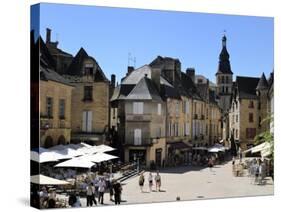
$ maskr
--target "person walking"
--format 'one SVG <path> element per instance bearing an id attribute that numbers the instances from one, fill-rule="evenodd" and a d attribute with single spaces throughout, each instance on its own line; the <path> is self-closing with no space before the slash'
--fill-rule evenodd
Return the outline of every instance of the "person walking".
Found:
<path id="1" fill-rule="evenodd" d="M 102 177 L 99 182 L 98 185 L 98 193 L 99 191 L 98 201 L 100 204 L 104 204 L 104 192 L 106 188 L 106 184 L 104 178 Z"/>
<path id="2" fill-rule="evenodd" d="M 208 166 L 210 170 L 211 172 L 212 170 L 212 168 L 214 164 L 213 165 L 213 161 L 211 157 L 210 157 L 208 161 Z"/>
<path id="3" fill-rule="evenodd" d="M 148 177 L 149 187 L 150 192 L 152 192 L 153 181 L 153 177 L 151 172 L 150 172 Z"/>
<path id="4" fill-rule="evenodd" d="M 160 191 L 161 183 L 161 177 L 159 173 L 159 171 L 157 171 L 157 173 L 155 177 L 156 187 L 156 191 Z"/>
<path id="5" fill-rule="evenodd" d="M 113 198 L 114 193 L 113 188 L 113 181 L 111 178 L 108 183 L 109 194 L 110 196 L 110 201 L 114 201 Z"/>
<path id="6" fill-rule="evenodd" d="M 141 192 L 143 192 L 143 188 L 144 182 L 145 181 L 143 173 L 142 172 L 139 178 L 139 184 Z"/>
<path id="7" fill-rule="evenodd" d="M 87 207 L 94 205 L 93 204 L 93 198 L 92 200 L 93 192 L 94 192 L 91 184 L 89 184 L 86 188 L 86 203 Z"/>
<path id="8" fill-rule="evenodd" d="M 115 181 L 113 184 L 114 198 L 115 205 L 117 205 L 121 203 L 121 197 L 122 187 L 120 182 L 119 181 Z"/>

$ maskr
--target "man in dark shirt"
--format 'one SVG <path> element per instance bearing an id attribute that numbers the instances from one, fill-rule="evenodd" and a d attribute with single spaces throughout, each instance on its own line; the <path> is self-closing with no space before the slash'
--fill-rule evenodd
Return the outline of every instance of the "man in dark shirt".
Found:
<path id="1" fill-rule="evenodd" d="M 115 181 L 113 184 L 114 196 L 116 206 L 118 204 L 120 204 L 121 200 L 121 193 L 122 189 L 121 185 L 119 181 Z"/>

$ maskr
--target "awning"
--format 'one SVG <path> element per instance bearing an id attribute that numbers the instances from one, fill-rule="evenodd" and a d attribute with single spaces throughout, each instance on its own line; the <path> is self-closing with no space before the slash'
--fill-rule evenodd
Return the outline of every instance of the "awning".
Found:
<path id="1" fill-rule="evenodd" d="M 196 150 L 208 150 L 208 148 L 206 147 L 194 147 L 191 149 Z"/>
<path id="2" fill-rule="evenodd" d="M 56 165 L 54 166 L 57 167 L 64 167 L 81 168 L 90 168 L 96 164 L 88 160 L 84 159 L 80 157 L 78 158 L 74 158 L 63 162 Z"/>
<path id="3" fill-rule="evenodd" d="M 31 182 L 36 184 L 43 185 L 64 185 L 71 184 L 66 181 L 60 180 L 53 178 L 42 175 L 35 175 L 31 176 Z"/>
<path id="4" fill-rule="evenodd" d="M 193 148 L 191 146 L 187 144 L 182 141 L 173 142 L 171 141 L 172 142 L 167 142 L 168 146 L 169 144 L 171 148 L 181 150 L 189 149 Z"/>
<path id="5" fill-rule="evenodd" d="M 113 159 L 117 159 L 119 157 L 108 154 L 100 152 L 97 152 L 99 153 L 86 155 L 79 157 L 80 158 L 87 161 L 91 161 L 97 163 L 98 163 L 111 160 Z"/>

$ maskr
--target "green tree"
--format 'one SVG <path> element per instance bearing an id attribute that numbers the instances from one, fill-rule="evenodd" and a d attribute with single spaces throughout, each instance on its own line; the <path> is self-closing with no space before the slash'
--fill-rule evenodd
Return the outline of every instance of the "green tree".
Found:
<path id="1" fill-rule="evenodd" d="M 266 142 L 270 144 L 270 156 L 274 161 L 274 138 L 273 125 L 273 113 L 266 118 L 263 120 L 262 120 L 261 124 L 269 124 L 270 122 L 270 128 L 273 128 L 271 129 L 269 129 L 259 134 L 255 137 L 255 144 L 257 145 Z"/>

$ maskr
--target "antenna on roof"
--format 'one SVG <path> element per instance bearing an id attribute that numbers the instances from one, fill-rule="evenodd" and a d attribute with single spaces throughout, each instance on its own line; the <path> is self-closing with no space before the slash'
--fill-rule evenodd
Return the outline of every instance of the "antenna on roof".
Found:
<path id="1" fill-rule="evenodd" d="M 132 66 L 132 64 L 134 68 L 136 65 L 136 57 L 132 57 L 132 55 L 129 51 L 128 56 L 128 66 Z"/>
<path id="2" fill-rule="evenodd" d="M 135 56 L 133 62 L 134 60 L 134 69 L 136 65 L 136 58 Z"/>
<path id="3" fill-rule="evenodd" d="M 59 33 L 56 33 L 56 41 L 60 40 L 59 39 Z"/>

